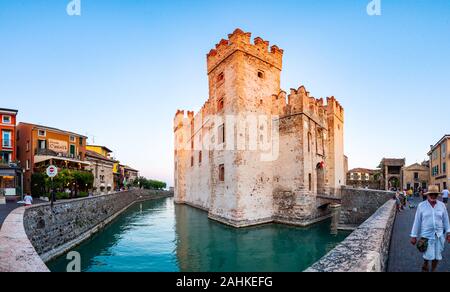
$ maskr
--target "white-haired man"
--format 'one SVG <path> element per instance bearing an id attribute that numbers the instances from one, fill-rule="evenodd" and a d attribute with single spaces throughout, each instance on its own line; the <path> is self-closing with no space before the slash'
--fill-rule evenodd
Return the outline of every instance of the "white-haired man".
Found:
<path id="1" fill-rule="evenodd" d="M 438 186 L 430 186 L 427 194 L 428 198 L 427 200 L 419 204 L 415 217 L 415 219 L 411 234 L 411 242 L 414 246 L 419 242 L 423 252 L 424 264 L 422 268 L 422 272 L 429 272 L 429 263 L 431 260 L 432 266 L 432 272 L 436 272 L 439 263 L 442 259 L 442 254 L 446 241 L 450 244 L 450 227 L 448 211 L 445 204 L 437 200 L 440 193 Z"/>

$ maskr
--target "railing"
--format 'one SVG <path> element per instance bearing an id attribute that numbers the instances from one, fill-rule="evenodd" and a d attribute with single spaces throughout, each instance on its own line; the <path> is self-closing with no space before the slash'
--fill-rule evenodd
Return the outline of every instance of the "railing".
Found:
<path id="1" fill-rule="evenodd" d="M 12 140 L 10 139 L 8 140 L 2 140 L 2 147 L 5 148 L 13 148 Z"/>
<path id="2" fill-rule="evenodd" d="M 69 153 L 62 153 L 56 152 L 52 150 L 48 149 L 41 149 L 37 148 L 36 150 L 35 148 L 35 155 L 50 156 L 65 158 L 81 160 L 81 156 Z"/>

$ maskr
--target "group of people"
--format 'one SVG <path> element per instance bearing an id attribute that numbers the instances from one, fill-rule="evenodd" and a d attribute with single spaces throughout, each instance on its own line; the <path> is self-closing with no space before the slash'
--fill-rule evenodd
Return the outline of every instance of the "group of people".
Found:
<path id="1" fill-rule="evenodd" d="M 404 210 L 408 205 L 410 209 L 415 208 L 413 196 L 414 192 L 410 189 L 411 190 L 397 191 L 394 197 L 394 199 L 396 202 L 396 207 L 398 212 L 400 212 Z"/>
<path id="2" fill-rule="evenodd" d="M 424 202 L 428 200 L 428 191 L 421 188 L 419 188 L 415 191 L 412 189 L 400 191 L 397 191 L 393 199 L 397 201 L 396 202 L 397 211 L 400 212 L 406 208 L 408 205 L 411 209 L 416 207 L 414 203 L 414 196 L 418 197 L 422 197 L 422 199 Z M 446 205 L 448 204 L 448 200 L 450 191 L 446 188 L 441 192 L 437 192 L 442 195 L 442 202 Z"/>
<path id="3" fill-rule="evenodd" d="M 448 198 L 449 192 L 447 188 L 440 192 L 438 186 L 430 186 L 428 191 L 423 191 L 422 195 L 424 199 L 417 207 L 414 222 L 411 233 L 411 244 L 415 246 L 423 255 L 424 262 L 422 268 L 422 272 L 430 272 L 430 262 L 432 272 L 437 271 L 439 262 L 443 259 L 442 255 L 446 242 L 450 244 L 450 229 L 449 216 L 447 208 Z M 405 208 L 407 203 L 410 202 L 410 208 L 415 207 L 413 204 L 413 192 L 404 191 L 396 193 L 395 197 L 397 209 L 400 213 Z M 438 200 L 439 195 L 442 195 L 442 202 Z"/>

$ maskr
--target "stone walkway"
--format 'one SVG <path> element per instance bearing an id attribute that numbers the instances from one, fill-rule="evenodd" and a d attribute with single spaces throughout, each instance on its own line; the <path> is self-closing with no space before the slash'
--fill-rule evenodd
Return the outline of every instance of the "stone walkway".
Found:
<path id="1" fill-rule="evenodd" d="M 3 222 L 3 226 L 0 230 L 0 272 L 50 272 L 39 256 L 29 240 L 25 231 L 23 220 L 25 210 L 25 206 L 18 208 L 14 208 Z"/>
<path id="2" fill-rule="evenodd" d="M 423 264 L 422 254 L 418 252 L 415 246 L 411 245 L 410 240 L 410 235 L 415 215 L 416 209 L 407 209 L 397 215 L 392 236 L 392 238 L 389 256 L 388 268 L 388 272 L 421 272 L 421 268 Z M 441 272 L 450 272 L 450 245 L 446 243 L 444 254 L 443 253 L 444 259 L 440 264 L 438 271 Z M 416 206 L 422 201 L 417 198 L 414 203 Z M 449 209 L 450 204 L 446 207 Z"/>
<path id="3" fill-rule="evenodd" d="M 21 204 L 17 204 L 16 202 L 8 202 L 8 203 L 0 205 L 0 230 L 3 223 L 6 218 L 13 210 L 22 206 Z"/>
<path id="4" fill-rule="evenodd" d="M 9 202 L 5 204 L 0 204 L 0 230 L 4 221 L 11 212 L 16 209 L 24 205 L 20 204 L 17 204 L 16 202 Z M 38 199 L 34 199 L 34 204 L 44 203 L 44 201 Z"/>

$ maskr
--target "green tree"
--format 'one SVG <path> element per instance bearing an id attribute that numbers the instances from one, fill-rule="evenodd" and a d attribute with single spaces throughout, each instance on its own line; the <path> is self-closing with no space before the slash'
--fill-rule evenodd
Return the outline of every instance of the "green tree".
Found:
<path id="1" fill-rule="evenodd" d="M 133 186 L 138 187 L 138 186 L 144 189 L 160 190 L 166 188 L 167 184 L 164 182 L 155 180 L 151 180 L 144 177 L 139 177 L 133 182 Z"/>
<path id="2" fill-rule="evenodd" d="M 42 173 L 33 173 L 31 177 L 31 193 L 33 197 L 38 197 L 45 196 L 46 192 L 46 175 Z"/>

